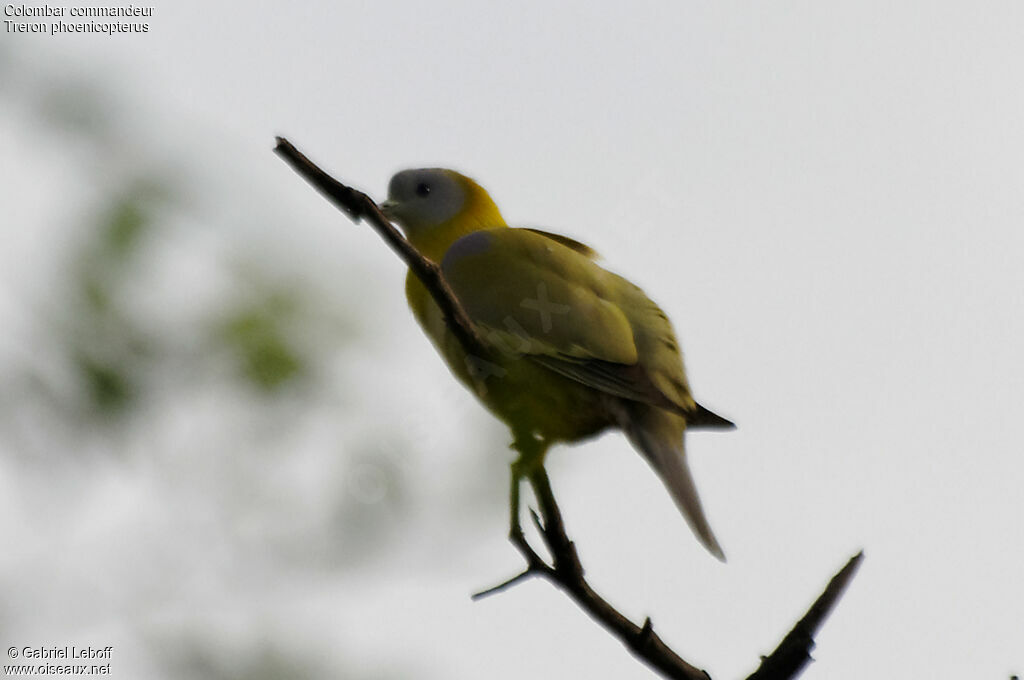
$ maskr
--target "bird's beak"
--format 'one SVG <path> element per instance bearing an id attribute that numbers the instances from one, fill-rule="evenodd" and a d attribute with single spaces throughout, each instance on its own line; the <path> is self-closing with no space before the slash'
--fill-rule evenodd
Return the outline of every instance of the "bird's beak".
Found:
<path id="1" fill-rule="evenodd" d="M 389 199 L 380 203 L 379 207 L 381 211 L 388 220 L 394 221 L 395 217 L 394 210 L 397 205 L 397 202 Z"/>

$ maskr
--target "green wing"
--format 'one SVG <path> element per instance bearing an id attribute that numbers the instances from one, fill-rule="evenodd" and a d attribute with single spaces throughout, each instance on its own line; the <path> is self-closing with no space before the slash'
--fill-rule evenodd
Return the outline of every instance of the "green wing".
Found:
<path id="1" fill-rule="evenodd" d="M 526 356 L 551 370 L 606 393 L 651 404 L 684 414 L 692 414 L 696 407 L 686 382 L 679 353 L 668 319 L 636 286 L 593 263 L 589 248 L 540 231 L 504 228 L 478 231 L 461 238 L 449 248 L 441 264 L 444 275 L 486 342 L 498 352 Z"/>
<path id="2" fill-rule="evenodd" d="M 594 358 L 616 363 L 633 364 L 638 358 L 629 320 L 606 292 L 601 269 L 579 253 L 547 237 L 528 230 L 502 228 L 474 232 L 458 240 L 449 248 L 442 262 L 442 270 L 456 295 L 486 340 L 500 350 L 517 354 L 559 356 L 581 359 Z"/>

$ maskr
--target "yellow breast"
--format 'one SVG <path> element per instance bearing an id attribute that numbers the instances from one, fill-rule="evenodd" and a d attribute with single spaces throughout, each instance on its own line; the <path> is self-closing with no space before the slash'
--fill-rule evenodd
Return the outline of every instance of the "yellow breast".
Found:
<path id="1" fill-rule="evenodd" d="M 406 280 L 406 297 L 415 317 L 457 379 L 473 391 L 487 408 L 515 432 L 535 433 L 550 441 L 574 441 L 597 433 L 613 424 L 606 397 L 596 390 L 550 371 L 527 357 L 497 350 L 487 357 L 469 356 L 446 325 L 440 310 L 418 278 L 410 272 Z"/>

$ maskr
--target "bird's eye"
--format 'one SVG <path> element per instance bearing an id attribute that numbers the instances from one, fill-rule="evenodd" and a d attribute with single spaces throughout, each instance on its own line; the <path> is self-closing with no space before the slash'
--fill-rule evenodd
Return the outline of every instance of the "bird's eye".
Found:
<path id="1" fill-rule="evenodd" d="M 426 197 L 430 192 L 430 186 L 424 182 L 420 182 L 415 188 L 415 192 L 418 196 L 422 197 Z"/>

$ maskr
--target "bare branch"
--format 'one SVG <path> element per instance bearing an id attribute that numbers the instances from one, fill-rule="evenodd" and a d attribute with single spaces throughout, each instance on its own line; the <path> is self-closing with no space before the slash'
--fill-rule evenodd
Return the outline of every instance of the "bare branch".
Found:
<path id="1" fill-rule="evenodd" d="M 804 616 L 785 637 L 776 649 L 767 657 L 763 657 L 760 666 L 747 680 L 786 680 L 797 677 L 812 659 L 810 652 L 814 646 L 814 637 L 856 573 L 863 559 L 863 551 L 859 551 L 846 564 L 831 580 L 823 592 L 812 605 Z"/>
<path id="2" fill-rule="evenodd" d="M 554 567 L 537 570 L 537 574 L 546 578 L 566 593 L 591 617 L 616 637 L 639 659 L 667 678 L 686 680 L 710 680 L 709 674 L 679 657 L 655 632 L 651 621 L 648 617 L 640 627 L 618 611 L 594 590 L 585 579 L 584 572 L 574 544 L 566 534 L 563 520 L 545 471 L 541 467 L 529 477 L 540 507 L 542 518 L 541 533 L 553 557 Z"/>
<path id="3" fill-rule="evenodd" d="M 552 557 L 552 565 L 547 564 L 528 543 L 521 532 L 511 535 L 510 540 L 527 562 L 526 570 L 503 583 L 473 596 L 477 599 L 503 591 L 533 576 L 545 578 L 562 590 L 590 616 L 624 644 L 634 655 L 664 677 L 685 680 L 711 680 L 707 673 L 681 658 L 655 632 L 650 617 L 638 626 L 614 608 L 589 586 L 574 544 L 568 536 L 546 473 L 541 467 L 529 477 L 540 508 L 540 516 L 532 512 L 532 517 Z M 369 196 L 335 180 L 313 163 L 285 139 L 278 136 L 275 151 L 312 185 L 356 222 L 365 218 L 421 280 L 444 314 L 453 333 L 470 355 L 481 358 L 490 354 L 436 264 L 425 258 L 394 228 Z M 760 667 L 748 680 L 785 680 L 796 677 L 809 661 L 814 636 L 854 575 L 864 554 L 858 552 L 830 582 L 825 591 L 770 656 L 763 658 Z"/>

